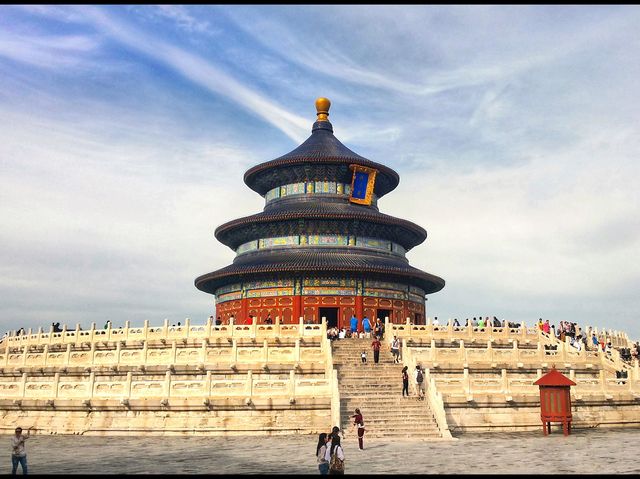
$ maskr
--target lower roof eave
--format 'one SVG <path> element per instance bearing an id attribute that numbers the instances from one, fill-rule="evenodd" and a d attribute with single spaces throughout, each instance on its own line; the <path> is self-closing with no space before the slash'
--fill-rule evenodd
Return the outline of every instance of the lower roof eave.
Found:
<path id="1" fill-rule="evenodd" d="M 194 283 L 197 289 L 210 294 L 215 294 L 215 290 L 226 285 L 241 281 L 247 278 L 251 278 L 271 276 L 298 276 L 312 273 L 319 274 L 326 274 L 337 273 L 358 276 L 366 275 L 367 273 L 383 275 L 390 279 L 395 279 L 410 283 L 424 290 L 426 294 L 431 294 L 439 291 L 443 289 L 445 285 L 445 280 L 437 276 L 427 273 L 423 273 L 428 277 L 421 277 L 414 274 L 386 270 L 384 269 L 371 269 L 366 271 L 349 269 L 341 269 L 333 267 L 332 268 L 307 270 L 290 270 L 282 269 L 245 272 L 233 271 L 226 271 L 220 270 L 200 276 L 195 279 Z"/>

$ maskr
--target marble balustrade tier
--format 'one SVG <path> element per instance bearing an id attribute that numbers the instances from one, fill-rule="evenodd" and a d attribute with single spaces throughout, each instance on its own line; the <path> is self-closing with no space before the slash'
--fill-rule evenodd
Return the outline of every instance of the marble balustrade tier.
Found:
<path id="1" fill-rule="evenodd" d="M 215 325 L 209 319 L 205 325 L 191 325 L 188 318 L 183 326 L 169 326 L 166 319 L 163 326 L 151 327 L 146 320 L 143 327 L 130 327 L 128 320 L 124 327 L 116 328 L 96 329 L 94 322 L 89 330 L 81 330 L 78 324 L 74 330 L 67 330 L 63 326 L 63 331 L 54 333 L 51 327 L 48 332 L 39 331 L 35 333 L 30 330 L 25 334 L 17 336 L 13 334 L 3 339 L 1 347 L 12 347 L 40 345 L 71 344 L 141 340 L 162 340 L 207 339 L 211 340 L 220 339 L 240 339 L 244 338 L 261 340 L 266 339 L 305 338 L 326 338 L 326 322 L 315 324 L 304 324 L 302 320 L 298 323 L 280 324 L 278 317 L 273 325 L 261 324 L 245 325 L 241 324 Z"/>
<path id="2" fill-rule="evenodd" d="M 166 399 L 207 398 L 213 402 L 227 399 L 268 398 L 330 398 L 332 378 L 323 378 L 301 377 L 292 371 L 284 378 L 264 378 L 249 372 L 235 379 L 223 378 L 208 371 L 198 375 L 175 375 L 170 370 L 163 375 L 146 375 L 129 373 L 118 376 L 102 376 L 92 373 L 80 377 L 57 374 L 52 378 L 23 373 L 21 378 L 0 377 L 0 399 L 29 400 L 33 399 L 60 400 L 157 399 Z"/>
<path id="3" fill-rule="evenodd" d="M 143 367 L 190 365 L 205 367 L 213 365 L 252 365 L 259 367 L 275 364 L 305 367 L 314 362 L 323 369 L 326 361 L 326 340 L 309 345 L 296 338 L 294 345 L 281 345 L 269 344 L 267 339 L 252 346 L 239 346 L 235 338 L 218 346 L 202 338 L 199 345 L 185 345 L 181 342 L 174 340 L 164 345 L 158 344 L 151 346 L 145 341 L 137 345 L 127 345 L 123 347 L 121 341 L 106 347 L 98 348 L 95 342 L 88 346 L 78 346 L 67 343 L 64 347 L 52 350 L 49 345 L 24 346 L 0 353 L 0 367 L 4 371 L 14 368 L 48 368 L 145 366 Z"/>

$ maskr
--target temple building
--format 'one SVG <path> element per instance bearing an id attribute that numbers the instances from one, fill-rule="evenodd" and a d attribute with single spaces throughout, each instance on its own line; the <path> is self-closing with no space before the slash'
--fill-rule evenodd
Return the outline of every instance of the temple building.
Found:
<path id="1" fill-rule="evenodd" d="M 224 223 L 215 230 L 215 238 L 235 251 L 236 257 L 231 265 L 196 278 L 195 285 L 200 290 L 216 296 L 216 316 L 226 321 L 233 315 L 236 323 L 245 323 L 251 315 L 261 324 L 269 317 L 285 323 L 303 321 L 317 323 L 325 316 L 328 326 L 348 327 L 350 316 L 388 319 L 393 323 L 405 322 L 408 317 L 413 324 L 425 324 L 425 295 L 441 290 L 445 283 L 443 279 L 409 265 L 406 253 L 426 240 L 427 231 L 415 223 L 378 212 L 378 200 L 398 187 L 399 176 L 394 170 L 356 154 L 338 140 L 328 119 L 330 100 L 320 97 L 316 102 L 317 118 L 310 137 L 296 149 L 278 158 L 252 167 L 244 175 L 244 183 L 266 199 L 263 212 Z"/>

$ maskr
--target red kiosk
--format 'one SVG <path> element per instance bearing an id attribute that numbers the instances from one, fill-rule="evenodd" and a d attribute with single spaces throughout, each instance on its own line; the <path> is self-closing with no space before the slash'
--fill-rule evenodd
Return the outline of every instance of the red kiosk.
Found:
<path id="1" fill-rule="evenodd" d="M 577 384 L 571 380 L 554 368 L 534 383 L 539 386 L 540 391 L 541 418 L 543 425 L 543 433 L 546 435 L 551 433 L 551 422 L 562 422 L 564 435 L 570 434 L 571 423 L 572 419 L 571 409 L 570 386 L 574 386 Z"/>

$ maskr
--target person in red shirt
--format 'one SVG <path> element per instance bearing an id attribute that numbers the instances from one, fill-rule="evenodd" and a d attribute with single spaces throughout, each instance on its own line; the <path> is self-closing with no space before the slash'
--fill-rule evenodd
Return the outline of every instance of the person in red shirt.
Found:
<path id="1" fill-rule="evenodd" d="M 358 429 L 358 437 L 359 449 L 363 450 L 363 438 L 365 430 L 363 418 L 359 408 L 355 408 L 355 414 L 351 416 L 354 420 L 354 424 Z"/>
<path id="2" fill-rule="evenodd" d="M 374 363 L 378 363 L 379 361 L 379 354 L 381 346 L 381 342 L 379 340 L 377 336 L 375 336 L 374 340 L 371 344 L 374 354 Z"/>

